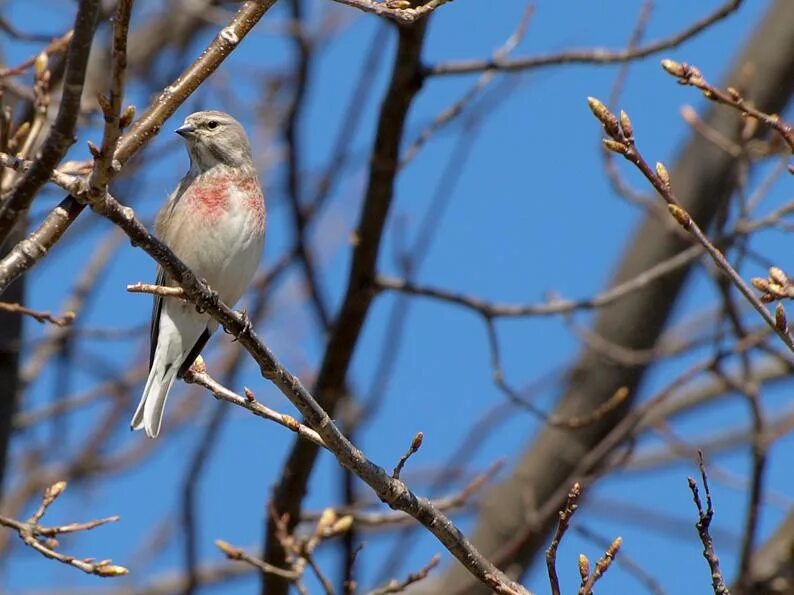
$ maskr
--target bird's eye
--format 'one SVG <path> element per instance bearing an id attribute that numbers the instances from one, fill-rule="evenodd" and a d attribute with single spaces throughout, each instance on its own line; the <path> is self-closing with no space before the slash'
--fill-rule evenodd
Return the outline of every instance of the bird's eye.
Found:
<path id="1" fill-rule="evenodd" d="M 214 120 L 210 120 L 207 125 L 209 129 L 214 129 L 218 126 L 218 122 Z"/>

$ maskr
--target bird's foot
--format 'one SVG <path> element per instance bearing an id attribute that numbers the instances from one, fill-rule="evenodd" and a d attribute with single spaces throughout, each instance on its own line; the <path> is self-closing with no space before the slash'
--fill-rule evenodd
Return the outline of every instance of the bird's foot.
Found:
<path id="1" fill-rule="evenodd" d="M 242 325 L 242 329 L 238 335 L 234 337 L 233 342 L 238 341 L 240 335 L 246 334 L 250 334 L 253 329 L 253 324 L 245 309 L 243 309 L 238 312 L 239 313 Z"/>
<path id="2" fill-rule="evenodd" d="M 206 279 L 202 279 L 202 281 L 207 288 L 208 294 L 206 301 L 209 306 L 213 308 L 217 308 L 220 303 L 219 293 L 210 287 Z M 207 310 L 197 305 L 196 308 L 197 312 L 203 313 Z"/>

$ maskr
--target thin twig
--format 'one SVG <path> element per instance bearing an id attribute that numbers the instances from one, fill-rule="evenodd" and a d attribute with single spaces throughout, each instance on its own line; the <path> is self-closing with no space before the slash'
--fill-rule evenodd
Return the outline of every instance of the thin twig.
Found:
<path id="1" fill-rule="evenodd" d="M 411 585 L 425 579 L 429 574 L 439 563 L 441 558 L 439 554 L 435 554 L 428 564 L 427 564 L 417 572 L 409 574 L 404 580 L 400 581 L 393 579 L 386 584 L 369 592 L 369 595 L 386 595 L 401 592 L 405 590 Z"/>
<path id="2" fill-rule="evenodd" d="M 0 206 L 0 245 L 4 242 L 19 219 L 29 207 L 34 197 L 74 142 L 74 135 L 79 112 L 89 55 L 101 2 L 97 0 L 85 0 L 79 3 L 74 25 L 74 34 L 69 43 L 63 85 L 63 90 L 56 118 L 33 164 L 12 190 L 10 196 Z"/>
<path id="3" fill-rule="evenodd" d="M 636 291 L 641 290 L 654 281 L 691 263 L 703 253 L 703 247 L 693 246 L 654 266 L 639 275 L 593 297 L 577 300 L 554 298 L 544 303 L 530 304 L 507 304 L 490 302 L 477 297 L 455 292 L 440 288 L 422 285 L 406 279 L 380 276 L 375 280 L 376 289 L 382 291 L 389 290 L 444 301 L 473 310 L 489 318 L 512 317 L 545 316 L 566 314 L 579 310 L 589 310 L 599 308 L 614 303 Z"/>
<path id="4" fill-rule="evenodd" d="M 105 191 L 113 173 L 114 167 L 114 156 L 123 128 L 129 124 L 134 114 L 134 109 L 128 111 L 122 120 L 121 113 L 124 91 L 124 82 L 127 59 L 127 40 L 133 0 L 119 0 L 113 22 L 112 61 L 110 80 L 110 88 L 107 99 L 100 95 L 100 103 L 105 121 L 102 142 L 91 173 L 88 184 L 94 193 L 101 193 Z"/>
<path id="5" fill-rule="evenodd" d="M 598 561 L 592 573 L 581 585 L 579 591 L 579 595 L 592 595 L 592 590 L 595 584 L 609 568 L 622 544 L 622 537 L 617 537 L 606 550 L 604 554 Z"/>
<path id="6" fill-rule="evenodd" d="M 173 297 L 182 299 L 186 299 L 184 291 L 181 287 L 165 286 L 138 282 L 134 284 L 129 284 L 126 288 L 129 293 L 143 293 L 165 297 Z"/>
<path id="7" fill-rule="evenodd" d="M 415 8 L 410 0 L 387 0 L 384 2 L 380 2 L 372 0 L 333 0 L 336 2 L 350 6 L 358 9 L 367 12 L 391 19 L 402 25 L 411 25 L 426 16 L 435 9 L 452 0 L 430 0 Z"/>
<path id="8" fill-rule="evenodd" d="M 35 64 L 38 57 L 43 53 L 49 56 L 66 51 L 73 36 L 74 31 L 70 30 L 63 35 L 52 40 L 45 49 L 15 67 L 0 69 L 0 78 L 5 78 L 11 76 L 19 75 L 25 72 Z"/>
<path id="9" fill-rule="evenodd" d="M 689 232 L 706 251 L 720 270 L 727 276 L 745 298 L 775 332 L 792 352 L 794 352 L 794 338 L 787 329 L 781 329 L 764 305 L 756 296 L 751 288 L 725 257 L 723 253 L 715 246 L 682 206 L 672 191 L 669 175 L 663 164 L 657 163 L 656 168 L 652 169 L 636 147 L 633 128 L 627 114 L 621 112 L 620 122 L 598 99 L 589 98 L 589 105 L 595 116 L 602 124 L 606 133 L 610 138 L 604 140 L 604 144 L 608 149 L 620 154 L 627 160 L 634 164 L 653 186 L 661 198 L 667 203 L 670 213 L 683 229 Z"/>
<path id="10" fill-rule="evenodd" d="M 709 529 L 714 513 L 707 475 L 703 459 L 702 452 L 698 454 L 698 463 L 706 499 L 706 508 L 704 509 L 700 496 L 697 483 L 692 477 L 688 477 L 688 483 L 693 495 L 693 499 L 698 511 L 698 521 L 695 525 L 704 548 L 703 555 L 707 562 L 711 571 L 712 585 L 715 595 L 730 595 L 730 591 L 724 581 Z"/>
<path id="11" fill-rule="evenodd" d="M 406 452 L 400 459 L 393 471 L 392 476 L 393 479 L 399 479 L 402 469 L 410 457 L 418 451 L 422 444 L 423 440 L 423 432 L 418 432 L 415 436 L 409 448 Z"/>
<path id="12" fill-rule="evenodd" d="M 300 576 L 297 572 L 276 567 L 271 565 L 256 557 L 249 554 L 242 549 L 234 546 L 223 540 L 218 539 L 215 542 L 216 547 L 227 556 L 228 559 L 242 561 L 254 567 L 263 573 L 270 573 L 290 581 L 296 581 Z"/>
<path id="13" fill-rule="evenodd" d="M 737 89 L 730 87 L 724 91 L 708 83 L 696 67 L 686 64 L 678 63 L 671 60 L 662 60 L 662 66 L 667 72 L 676 77 L 680 84 L 692 86 L 701 90 L 706 98 L 712 101 L 729 106 L 739 111 L 743 114 L 762 122 L 776 131 L 794 154 L 794 128 L 775 114 L 768 114 L 756 108 L 747 102 Z"/>
<path id="14" fill-rule="evenodd" d="M 21 305 L 16 303 L 0 302 L 0 310 L 7 312 L 16 313 L 29 316 L 41 323 L 48 322 L 63 327 L 71 324 L 75 317 L 75 313 L 70 311 L 59 316 L 55 316 L 48 312 L 39 311 Z"/>
<path id="15" fill-rule="evenodd" d="M 559 519 L 556 531 L 553 537 L 550 545 L 546 552 L 546 561 L 549 578 L 551 593 L 553 595 L 560 595 L 561 592 L 556 567 L 556 560 L 557 550 L 561 541 L 569 526 L 570 519 L 576 511 L 578 507 L 578 500 L 582 493 L 581 487 L 579 483 L 574 483 L 568 495 L 568 499 L 564 508 L 559 511 Z"/>
<path id="16" fill-rule="evenodd" d="M 39 507 L 27 521 L 20 521 L 4 516 L 0 516 L 0 525 L 13 529 L 17 532 L 21 540 L 28 546 L 48 558 L 76 568 L 86 573 L 104 577 L 116 577 L 125 575 L 129 572 L 125 567 L 112 564 L 110 560 L 102 560 L 98 562 L 94 562 L 89 559 L 84 560 L 56 551 L 57 543 L 55 536 L 63 534 L 89 530 L 119 520 L 118 516 L 81 523 L 75 523 L 54 527 L 43 527 L 38 524 L 49 507 L 63 492 L 66 488 L 66 481 L 58 481 L 45 490 Z"/>
<path id="17" fill-rule="evenodd" d="M 198 371 L 202 368 L 195 365 L 186 372 L 184 378 L 186 382 L 202 386 L 207 389 L 218 399 L 243 407 L 259 417 L 273 421 L 282 426 L 313 442 L 319 447 L 327 448 L 323 440 L 315 431 L 288 415 L 280 413 L 258 402 L 250 389 L 244 388 L 245 397 L 233 392 L 216 381 L 205 371 Z"/>
<path id="18" fill-rule="evenodd" d="M 744 0 L 730 0 L 702 19 L 691 24 L 683 30 L 669 37 L 634 48 L 615 50 L 596 48 L 581 50 L 571 50 L 553 54 L 512 59 L 494 60 L 469 60 L 441 63 L 427 67 L 424 74 L 428 76 L 440 76 L 473 73 L 488 70 L 518 71 L 564 64 L 613 64 L 641 59 L 677 46 L 696 36 L 704 30 L 728 16 L 738 9 Z"/>

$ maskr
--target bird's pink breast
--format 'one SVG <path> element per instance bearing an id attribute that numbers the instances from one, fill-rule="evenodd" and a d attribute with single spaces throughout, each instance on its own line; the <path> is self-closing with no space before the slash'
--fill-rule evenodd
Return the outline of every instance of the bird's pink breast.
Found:
<path id="1" fill-rule="evenodd" d="M 215 219 L 228 211 L 230 204 L 230 181 L 228 176 L 216 176 L 206 179 L 199 179 L 188 189 L 186 198 L 200 211 L 203 216 L 209 219 Z"/>
<path id="2" fill-rule="evenodd" d="M 239 193 L 244 196 L 243 207 L 251 210 L 256 229 L 260 233 L 264 233 L 265 217 L 265 211 L 263 199 L 258 180 L 252 176 L 243 177 L 232 174 L 218 174 L 195 181 L 188 190 L 186 198 L 197 207 L 202 217 L 209 223 L 213 222 L 226 213 L 232 208 L 232 193 Z"/>

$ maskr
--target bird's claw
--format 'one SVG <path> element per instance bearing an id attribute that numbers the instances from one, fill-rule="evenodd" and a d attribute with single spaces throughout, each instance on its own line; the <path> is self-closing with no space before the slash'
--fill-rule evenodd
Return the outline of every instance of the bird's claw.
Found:
<path id="1" fill-rule="evenodd" d="M 219 293 L 210 287 L 205 278 L 201 280 L 207 288 L 208 294 L 206 301 L 210 307 L 215 308 L 219 306 L 220 302 Z M 207 310 L 197 305 L 196 308 L 197 312 L 203 313 Z"/>
<path id="2" fill-rule="evenodd" d="M 239 313 L 241 319 L 242 329 L 240 333 L 232 341 L 238 341 L 240 335 L 246 334 L 250 333 L 253 329 L 253 324 L 250 318 L 247 313 L 247 310 L 243 309 Z"/>

